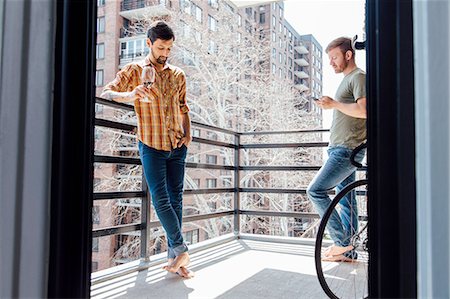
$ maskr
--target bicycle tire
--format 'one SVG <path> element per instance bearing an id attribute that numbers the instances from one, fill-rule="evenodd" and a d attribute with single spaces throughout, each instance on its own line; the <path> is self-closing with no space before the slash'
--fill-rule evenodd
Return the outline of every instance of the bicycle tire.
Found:
<path id="1" fill-rule="evenodd" d="M 332 201 L 329 207 L 322 218 L 318 231 L 316 239 L 315 248 L 315 263 L 317 275 L 321 286 L 324 291 L 330 298 L 334 299 L 338 299 L 340 298 L 335 289 L 331 286 L 327 280 L 323 271 L 322 262 L 322 250 L 323 240 L 325 232 L 326 227 L 331 216 L 336 207 L 344 196 L 351 191 L 357 188 L 368 184 L 368 179 L 363 179 L 354 182 L 348 185 L 339 192 Z M 362 298 L 368 297 L 368 290 L 364 290 Z M 365 226 L 361 229 L 367 229 L 367 219 Z M 367 267 L 367 263 L 362 267 Z M 357 298 L 356 296 L 353 297 Z"/>

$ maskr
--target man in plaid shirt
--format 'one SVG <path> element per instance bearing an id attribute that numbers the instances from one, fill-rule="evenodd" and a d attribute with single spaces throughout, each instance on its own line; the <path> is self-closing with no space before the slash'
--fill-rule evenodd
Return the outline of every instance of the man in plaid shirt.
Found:
<path id="1" fill-rule="evenodd" d="M 186 268 L 190 260 L 187 247 L 182 237 L 182 200 L 187 148 L 191 141 L 189 109 L 186 102 L 186 80 L 184 72 L 179 68 L 167 63 L 168 57 L 172 48 L 175 37 L 171 28 L 164 21 L 159 21 L 152 24 L 148 30 L 146 42 L 151 51 L 142 63 L 130 63 L 117 73 L 116 78 L 105 86 L 101 97 L 119 102 L 133 102 L 138 121 L 138 130 L 139 150 L 145 176 L 156 212 L 167 234 L 168 246 L 168 265 L 164 268 L 168 271 L 186 278 L 192 277 L 193 273 Z"/>

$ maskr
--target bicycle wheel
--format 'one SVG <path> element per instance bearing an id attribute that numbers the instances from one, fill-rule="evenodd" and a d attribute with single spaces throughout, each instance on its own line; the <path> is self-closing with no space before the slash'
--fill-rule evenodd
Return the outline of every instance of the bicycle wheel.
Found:
<path id="1" fill-rule="evenodd" d="M 338 193 L 332 201 L 330 206 L 322 218 L 317 235 L 315 247 L 315 262 L 318 279 L 325 293 L 331 298 L 364 298 L 368 297 L 368 246 L 367 242 L 368 238 L 367 231 L 368 224 L 367 209 L 367 200 L 366 191 L 368 180 L 359 180 L 348 185 Z M 328 224 L 334 212 L 335 219 L 340 219 L 341 226 L 343 223 L 340 214 L 336 215 L 340 210 L 339 204 L 345 195 L 352 191 L 356 191 L 356 204 L 349 206 L 357 207 L 358 211 L 354 214 L 350 213 L 350 215 L 359 215 L 346 223 L 352 233 L 347 233 L 348 238 L 347 243 L 353 246 L 353 250 L 344 254 L 347 258 L 347 262 L 337 261 L 338 262 L 326 261 L 322 260 L 326 258 L 323 246 L 333 244 L 325 228 Z"/>

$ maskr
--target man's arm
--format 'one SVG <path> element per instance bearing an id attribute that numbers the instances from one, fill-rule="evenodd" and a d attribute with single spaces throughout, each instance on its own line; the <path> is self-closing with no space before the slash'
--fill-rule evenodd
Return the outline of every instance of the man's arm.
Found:
<path id="1" fill-rule="evenodd" d="M 317 105 L 323 109 L 336 109 L 349 116 L 357 118 L 363 118 L 363 119 L 367 118 L 366 103 L 366 97 L 364 97 L 357 99 L 356 103 L 342 103 L 337 101 L 327 96 L 325 96 L 320 99 L 316 101 Z"/>
<path id="2" fill-rule="evenodd" d="M 114 101 L 123 103 L 128 102 L 134 102 L 137 98 L 141 98 L 145 97 L 147 92 L 147 88 L 143 86 L 137 86 L 133 91 L 129 92 L 120 92 L 109 90 L 104 90 L 100 96 L 102 98 L 103 98 Z"/>
<path id="3" fill-rule="evenodd" d="M 115 79 L 109 83 L 105 86 L 102 93 L 100 97 L 118 102 L 134 102 L 137 98 L 141 98 L 145 97 L 149 89 L 143 85 L 139 85 L 132 91 L 126 91 L 128 87 L 132 82 L 133 78 L 135 81 L 139 75 L 135 67 L 131 64 L 126 66 L 121 70 L 117 73 Z M 137 85 L 136 83 L 133 85 Z"/>
<path id="4" fill-rule="evenodd" d="M 189 113 L 185 113 L 183 114 L 182 115 L 182 124 L 185 135 L 180 140 L 178 143 L 178 147 L 180 147 L 184 144 L 188 147 L 192 140 L 191 133 L 191 122 L 190 118 Z"/>

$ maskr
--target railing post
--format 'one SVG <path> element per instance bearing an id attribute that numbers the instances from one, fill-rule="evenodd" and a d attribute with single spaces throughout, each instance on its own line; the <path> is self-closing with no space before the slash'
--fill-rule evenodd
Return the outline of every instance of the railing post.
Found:
<path id="1" fill-rule="evenodd" d="M 240 202 L 240 194 L 239 190 L 240 186 L 240 170 L 239 172 L 240 164 L 240 135 L 236 133 L 235 138 L 235 146 L 236 144 L 234 159 L 234 195 L 234 234 L 239 237 L 240 235 L 240 213 L 241 209 Z"/>
<path id="2" fill-rule="evenodd" d="M 142 174 L 142 190 L 145 192 L 145 196 L 141 198 L 141 222 L 143 225 L 140 236 L 141 244 L 141 261 L 145 262 L 149 262 L 148 243 L 151 238 L 151 231 L 150 227 L 151 215 L 150 217 L 151 209 L 151 199 L 150 195 L 144 174 Z"/>

